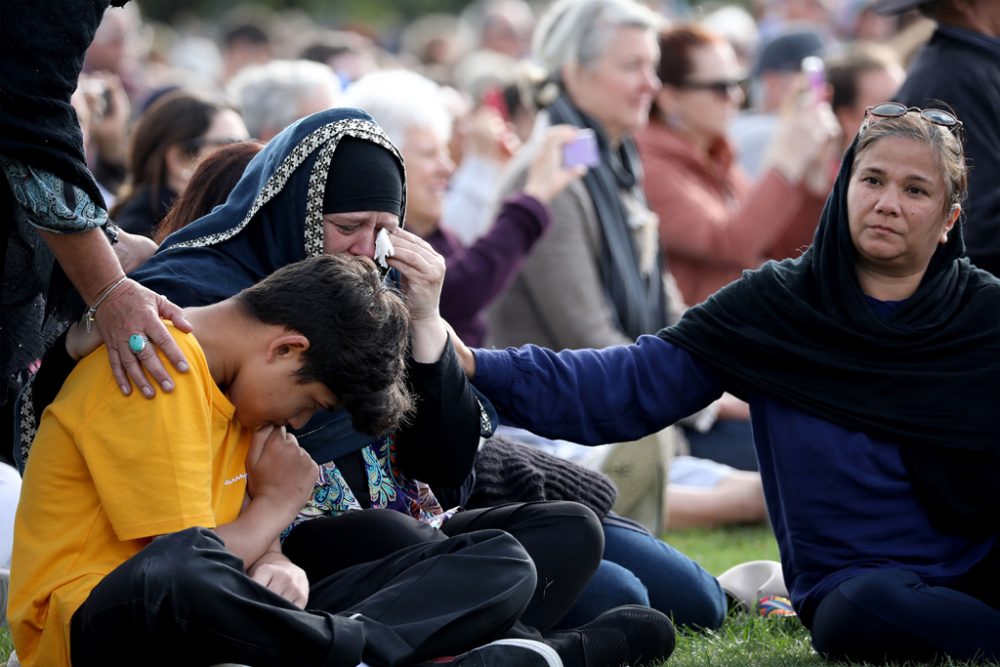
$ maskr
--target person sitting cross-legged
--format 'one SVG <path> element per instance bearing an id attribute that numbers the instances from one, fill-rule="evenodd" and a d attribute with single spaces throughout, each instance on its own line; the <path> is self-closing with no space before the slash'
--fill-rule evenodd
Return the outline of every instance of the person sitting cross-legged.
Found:
<path id="1" fill-rule="evenodd" d="M 318 467 L 285 428 L 302 426 L 318 408 L 347 407 L 359 428 L 380 432 L 395 427 L 411 405 L 403 373 L 410 327 L 403 299 L 382 284 L 370 259 L 322 256 L 292 264 L 223 302 L 185 311 L 193 326 L 191 335 L 170 327 L 172 337 L 192 363 L 191 372 L 177 376 L 176 390 L 152 400 L 122 394 L 100 349 L 80 361 L 43 417 L 24 476 L 23 497 L 16 518 L 8 618 L 22 665 L 167 665 L 233 662 L 257 665 L 403 665 L 474 650 L 454 664 L 561 665 L 551 648 L 526 640 L 474 648 L 499 636 L 515 623 L 534 592 L 536 575 L 529 556 L 513 537 L 496 529 L 408 547 L 312 582 L 280 552 L 278 537 L 310 495 Z M 398 604 L 401 589 L 422 604 Z M 137 354 L 149 343 L 137 335 L 131 343 Z M 360 521 L 358 540 L 369 529 Z"/>

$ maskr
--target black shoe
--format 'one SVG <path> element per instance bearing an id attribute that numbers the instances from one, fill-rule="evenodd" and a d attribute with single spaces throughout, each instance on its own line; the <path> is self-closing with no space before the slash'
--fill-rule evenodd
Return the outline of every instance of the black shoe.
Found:
<path id="1" fill-rule="evenodd" d="M 523 639 L 501 639 L 482 646 L 456 657 L 452 661 L 437 664 L 443 664 L 449 667 L 563 667 L 563 663 L 558 654 L 553 648 L 539 641 Z"/>
<path id="2" fill-rule="evenodd" d="M 607 667 L 657 665 L 667 659 L 675 648 L 675 631 L 670 619 L 659 611 L 641 605 L 625 605 L 605 612 L 592 621 L 576 629 L 554 633 L 546 638 L 546 642 L 556 649 L 567 667 Z"/>

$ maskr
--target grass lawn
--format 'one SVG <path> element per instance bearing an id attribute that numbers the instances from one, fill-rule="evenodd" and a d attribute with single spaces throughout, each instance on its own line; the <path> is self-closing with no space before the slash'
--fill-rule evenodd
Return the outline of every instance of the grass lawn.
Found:
<path id="1" fill-rule="evenodd" d="M 676 651 L 667 664 L 671 667 L 837 667 L 849 664 L 824 662 L 812 649 L 808 633 L 796 618 L 763 619 L 746 613 L 733 612 L 720 630 L 710 633 L 679 632 Z M 736 564 L 750 560 L 763 559 L 777 560 L 777 546 L 768 526 L 708 530 L 687 530 L 671 532 L 664 538 L 674 546 L 698 561 L 711 573 L 717 575 Z M 937 667 L 970 667 L 984 664 L 948 660 L 937 663 Z"/>
<path id="2" fill-rule="evenodd" d="M 827 663 L 820 659 L 811 648 L 807 632 L 795 618 L 762 619 L 743 613 L 733 613 L 721 629 L 712 633 L 679 632 L 677 647 L 667 666 L 676 667 L 839 667 L 847 663 Z M 718 575 L 733 565 L 750 560 L 777 559 L 777 547 L 769 528 L 763 526 L 708 530 L 671 531 L 665 538 L 674 546 L 699 561 L 711 573 Z M 8 631 L 5 627 L 0 636 L 0 661 L 5 661 L 12 650 Z M 972 667 L 974 663 L 948 660 L 938 663 L 936 667 Z"/>

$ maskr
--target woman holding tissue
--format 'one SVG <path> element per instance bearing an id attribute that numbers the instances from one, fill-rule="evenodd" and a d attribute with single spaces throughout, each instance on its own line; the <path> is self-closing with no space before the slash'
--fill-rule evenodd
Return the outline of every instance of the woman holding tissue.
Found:
<path id="1" fill-rule="evenodd" d="M 481 312 L 506 289 L 520 270 L 526 258 L 552 224 L 548 204 L 587 170 L 585 166 L 563 167 L 560 148 L 577 137 L 576 127 L 564 126 L 550 128 L 530 166 L 523 190 L 504 199 L 492 226 L 467 248 L 441 221 L 447 189 L 455 167 L 449 155 L 448 146 L 452 133 L 451 120 L 440 85 L 420 75 L 403 69 L 371 73 L 354 83 L 345 93 L 345 102 L 371 113 L 399 149 L 407 166 L 407 192 L 406 229 L 427 241 L 446 260 L 446 276 L 441 295 L 441 315 L 462 339 L 474 345 L 483 345 L 486 339 L 486 327 Z"/>
<path id="2" fill-rule="evenodd" d="M 608 611 L 591 626 L 563 633 L 549 631 L 575 600 L 599 563 L 603 541 L 598 521 L 591 510 L 572 502 L 524 503 L 455 514 L 438 502 L 428 485 L 460 486 L 469 476 L 481 432 L 491 423 L 459 367 L 436 307 L 444 261 L 419 237 L 395 228 L 405 213 L 406 192 L 400 155 L 378 125 L 360 110 L 336 109 L 308 116 L 273 138 L 251 162 L 225 204 L 168 237 L 158 253 L 137 273 L 137 279 L 162 286 L 182 302 L 205 303 L 241 282 L 251 282 L 297 257 L 324 252 L 376 256 L 379 235 L 391 230 L 392 255 L 386 246 L 384 260 L 398 271 L 414 330 L 408 375 L 419 405 L 406 426 L 394 434 L 358 434 L 352 427 L 352 415 L 342 410 L 318 416 L 298 432 L 298 441 L 320 465 L 320 483 L 285 538 L 284 553 L 313 580 L 414 544 L 487 528 L 510 531 L 532 556 L 538 576 L 536 593 L 515 630 L 517 638 L 543 639 L 558 651 L 567 665 L 634 663 L 640 655 L 665 657 L 672 646 L 673 631 L 667 617 L 651 609 L 631 608 Z M 356 527 L 377 520 L 383 528 L 359 535 Z M 608 630 L 615 641 L 593 643 L 593 635 Z M 567 547 L 578 556 L 570 564 L 560 558 Z"/>

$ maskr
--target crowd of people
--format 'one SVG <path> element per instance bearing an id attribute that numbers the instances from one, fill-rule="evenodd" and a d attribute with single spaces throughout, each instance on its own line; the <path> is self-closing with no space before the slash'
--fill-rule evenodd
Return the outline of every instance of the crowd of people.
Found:
<path id="1" fill-rule="evenodd" d="M 0 151 L 3 233 L 0 248 L 0 576 L 17 665 L 145 664 L 571 666 L 660 665 L 671 656 L 677 627 L 715 631 L 738 602 L 799 617 L 824 659 L 881 662 L 1000 659 L 1000 257 L 1000 5 L 982 0 L 762 0 L 747 9 L 622 0 L 475 0 L 458 16 L 428 14 L 391 35 L 357 25 L 334 29 L 302 15 L 246 6 L 165 26 L 144 20 L 142 0 L 69 0 L 63 3 L 2 3 Z M 669 544 L 672 528 L 769 522 L 782 561 L 746 564 L 717 577 Z"/>

